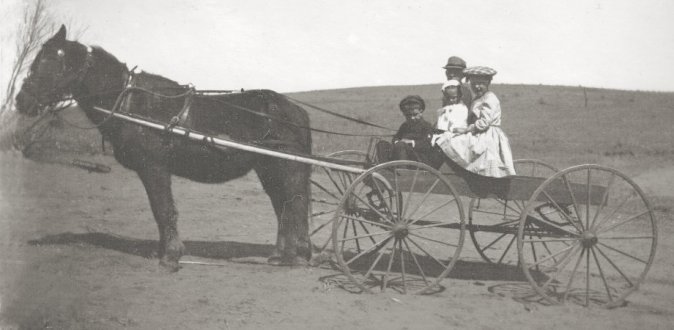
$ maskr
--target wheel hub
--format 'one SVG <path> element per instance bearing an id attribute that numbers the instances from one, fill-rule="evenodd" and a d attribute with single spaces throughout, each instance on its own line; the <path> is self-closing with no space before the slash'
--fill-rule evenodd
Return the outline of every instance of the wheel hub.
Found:
<path id="1" fill-rule="evenodd" d="M 398 223 L 393 226 L 392 231 L 394 235 L 397 239 L 401 239 L 406 237 L 409 233 L 408 227 L 406 224 L 402 224 Z"/>
<path id="2" fill-rule="evenodd" d="M 584 248 L 589 248 L 597 244 L 598 240 L 598 239 L 595 233 L 589 231 L 585 231 L 581 236 L 581 242 Z"/>

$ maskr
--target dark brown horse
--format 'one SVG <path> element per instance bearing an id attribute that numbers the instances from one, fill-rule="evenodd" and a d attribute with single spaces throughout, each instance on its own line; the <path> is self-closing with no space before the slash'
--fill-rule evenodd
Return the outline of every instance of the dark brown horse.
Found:
<path id="1" fill-rule="evenodd" d="M 265 191 L 269 195 L 278 220 L 276 249 L 269 262 L 275 264 L 290 264 L 305 263 L 311 256 L 310 242 L 308 232 L 308 214 L 310 169 L 308 165 L 233 149 L 224 149 L 192 141 L 185 138 L 110 117 L 93 108 L 112 109 L 120 93 L 131 80 L 132 85 L 152 92 L 136 91 L 127 96 L 119 109 L 167 123 L 173 118 L 187 115 L 183 123 L 196 131 L 241 142 L 268 144 L 281 151 L 307 154 L 311 153 L 311 139 L 307 112 L 273 91 L 261 90 L 215 95 L 198 94 L 190 97 L 191 104 L 186 107 L 186 98 L 180 96 L 191 89 L 161 76 L 146 74 L 131 74 L 125 65 L 101 48 L 90 48 L 77 42 L 66 40 L 66 30 L 64 26 L 44 44 L 31 65 L 30 72 L 17 96 L 17 111 L 33 116 L 49 105 L 71 95 L 108 141 L 112 143 L 115 159 L 125 167 L 137 172 L 146 190 L 159 231 L 159 250 L 160 264 L 171 270 L 177 271 L 184 247 L 177 230 L 177 215 L 171 189 L 171 174 L 206 183 L 220 183 L 243 176 L 251 170 L 255 170 Z"/>

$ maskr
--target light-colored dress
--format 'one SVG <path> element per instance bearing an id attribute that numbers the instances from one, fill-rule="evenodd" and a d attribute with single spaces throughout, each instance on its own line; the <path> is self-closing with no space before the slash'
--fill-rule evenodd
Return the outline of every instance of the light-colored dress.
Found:
<path id="1" fill-rule="evenodd" d="M 516 174 L 514 168 L 512 160 L 512 153 L 507 136 L 501 129 L 501 112 L 500 103 L 496 95 L 489 91 L 482 96 L 474 100 L 471 105 L 471 112 L 477 117 L 476 122 L 468 127 L 471 133 L 455 135 L 448 139 L 442 139 L 438 144 L 446 155 L 456 163 L 470 171 L 484 176 L 497 177 L 502 177 Z"/>
<path id="2" fill-rule="evenodd" d="M 447 131 L 451 132 L 453 128 L 465 128 L 469 125 L 467 124 L 468 112 L 468 108 L 462 103 L 458 103 L 445 106 L 437 110 L 437 122 L 435 128 L 440 130 Z"/>

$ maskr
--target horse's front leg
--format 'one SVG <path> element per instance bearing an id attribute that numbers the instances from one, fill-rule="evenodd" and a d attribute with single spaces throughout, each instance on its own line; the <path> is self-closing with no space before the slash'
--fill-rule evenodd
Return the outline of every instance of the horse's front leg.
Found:
<path id="1" fill-rule="evenodd" d="M 179 260 L 184 252 L 184 246 L 179 237 L 177 225 L 178 214 L 174 204 L 171 186 L 171 175 L 168 169 L 162 166 L 151 166 L 147 165 L 137 172 L 144 186 L 147 193 L 152 211 L 159 230 L 159 251 L 160 265 L 167 268 L 170 272 L 179 270 Z"/>

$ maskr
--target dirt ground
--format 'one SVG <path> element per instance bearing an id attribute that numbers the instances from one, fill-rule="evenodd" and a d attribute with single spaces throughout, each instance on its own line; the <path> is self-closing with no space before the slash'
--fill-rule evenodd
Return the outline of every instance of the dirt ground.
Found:
<path id="1" fill-rule="evenodd" d="M 212 266 L 185 264 L 178 273 L 165 273 L 153 257 L 158 236 L 142 185 L 135 174 L 117 165 L 111 157 L 88 158 L 112 167 L 109 174 L 88 173 L 80 169 L 57 164 L 43 164 L 24 159 L 17 153 L 0 154 L 0 236 L 2 240 L 0 252 L 0 328 L 103 329 L 133 328 L 142 329 L 345 329 L 504 329 L 572 328 L 577 329 L 674 329 L 674 253 L 674 209 L 668 206 L 674 197 L 674 167 L 666 168 L 634 178 L 638 183 L 658 200 L 659 240 L 656 258 L 643 286 L 629 297 L 627 305 L 616 309 L 588 308 L 571 304 L 551 306 L 535 299 L 525 301 L 515 298 L 531 288 L 517 269 L 496 270 L 467 253 L 443 283 L 444 291 L 428 296 L 385 294 L 355 294 L 339 287 L 343 278 L 338 271 L 325 267 L 276 267 L 265 264 L 275 242 L 276 224 L 271 206 L 254 175 L 222 185 L 203 185 L 180 179 L 174 179 L 174 191 L 180 214 L 179 229 L 188 251 L 183 260 L 198 260 L 222 265 Z M 474 249 L 467 239 L 464 252 Z"/>

